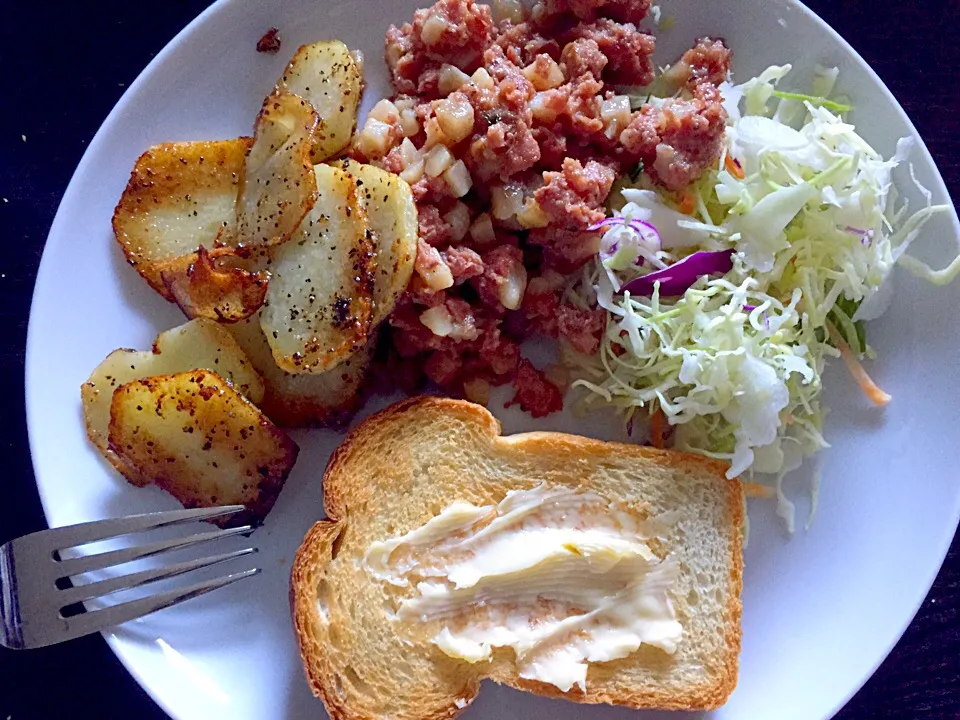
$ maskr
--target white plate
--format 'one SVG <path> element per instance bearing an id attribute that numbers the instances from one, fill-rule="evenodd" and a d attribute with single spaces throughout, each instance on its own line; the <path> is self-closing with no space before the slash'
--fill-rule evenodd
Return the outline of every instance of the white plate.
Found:
<path id="1" fill-rule="evenodd" d="M 942 290 L 903 275 L 889 314 L 870 326 L 870 338 L 880 354 L 872 372 L 896 399 L 883 414 L 869 407 L 839 367 L 829 368 L 825 396 L 832 409 L 826 435 L 835 447 L 824 453 L 819 515 L 811 530 L 789 538 L 767 506 L 753 506 L 744 591 L 744 639 L 739 687 L 716 718 L 826 718 L 835 712 L 875 669 L 910 621 L 935 577 L 960 517 L 955 451 L 960 443 L 960 364 L 954 362 L 960 330 L 960 283 Z M 382 5 L 374 0 L 337 3 L 318 0 L 220 1 L 200 16 L 165 49 L 130 88 L 99 131 L 73 177 L 53 225 L 38 276 L 30 324 L 26 372 L 28 423 L 38 485 L 48 521 L 54 526 L 134 512 L 174 508 L 173 500 L 157 489 L 136 489 L 115 477 L 84 439 L 78 386 L 114 347 L 148 347 L 156 332 L 183 319 L 124 264 L 110 231 L 110 217 L 135 159 L 149 144 L 171 140 L 226 138 L 248 133 L 263 97 L 298 44 L 336 36 L 367 54 L 365 107 L 389 92 L 381 54 L 386 27 L 409 19 L 417 0 Z M 109 645 L 152 696 L 175 718 L 305 718 L 323 714 L 304 681 L 288 615 L 287 585 L 290 562 L 302 536 L 321 513 L 320 475 L 338 434 L 298 432 L 303 453 L 273 512 L 254 536 L 264 572 L 256 578 L 108 633 Z M 724 36 L 735 51 L 735 72 L 742 79 L 774 63 L 793 62 L 800 78 L 816 62 L 840 65 L 842 89 L 853 98 L 862 134 L 888 156 L 900 136 L 916 133 L 887 89 L 847 44 L 800 4 L 789 0 L 664 0 L 664 11 L 680 19 L 674 29 L 660 34 L 658 59 L 666 62 L 703 33 Z M 467 718 L 635 718 L 635 713 L 544 700 L 486 685 Z M 609 438 L 620 436 L 613 420 L 579 424 L 568 416 L 535 423 L 527 417 L 497 411 L 509 433 L 530 427 L 567 429 Z M 935 219 L 925 233 L 942 247 L 929 257 L 942 263 L 949 259 L 959 229 L 954 215 Z M 919 179 L 933 189 L 936 202 L 950 201 L 923 143 L 913 157 Z M 272 24 L 281 27 L 284 48 L 276 57 L 254 53 L 255 40 Z M 798 477 L 795 490 L 804 495 L 803 478 Z"/>

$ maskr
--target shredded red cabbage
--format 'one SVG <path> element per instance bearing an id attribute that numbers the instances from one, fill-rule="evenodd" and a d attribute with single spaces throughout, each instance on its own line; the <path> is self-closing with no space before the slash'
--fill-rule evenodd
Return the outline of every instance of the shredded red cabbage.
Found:
<path id="1" fill-rule="evenodd" d="M 632 280 L 624 285 L 621 291 L 627 291 L 634 295 L 652 296 L 656 282 L 660 283 L 659 291 L 661 296 L 680 296 L 703 275 L 725 274 L 732 269 L 732 249 L 713 252 L 699 251 L 662 270 L 656 271 Z"/>
<path id="2" fill-rule="evenodd" d="M 867 230 L 851 226 L 847 226 L 843 229 L 849 233 L 859 236 L 863 245 L 867 246 L 872 242 L 873 234 L 873 230 Z"/>
<path id="3" fill-rule="evenodd" d="M 661 246 L 661 241 L 659 232 L 653 224 L 645 221 L 633 219 L 629 220 L 622 216 L 614 216 L 605 219 L 587 228 L 591 232 L 607 228 L 617 225 L 627 226 L 634 230 L 643 238 L 649 242 L 653 242 L 659 250 Z"/>

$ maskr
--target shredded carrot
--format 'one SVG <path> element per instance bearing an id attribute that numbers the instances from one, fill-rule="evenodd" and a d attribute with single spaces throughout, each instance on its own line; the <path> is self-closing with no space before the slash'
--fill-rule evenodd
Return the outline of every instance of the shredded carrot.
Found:
<path id="1" fill-rule="evenodd" d="M 692 192 L 685 191 L 680 195 L 679 206 L 679 211 L 684 214 L 692 215 L 696 208 L 696 199 Z"/>
<path id="2" fill-rule="evenodd" d="M 667 430 L 667 421 L 662 409 L 658 407 L 651 417 L 650 433 L 651 435 L 651 443 L 655 448 L 664 449 L 665 445 Z"/>
<path id="3" fill-rule="evenodd" d="M 739 180 L 744 179 L 745 173 L 740 165 L 731 155 L 727 154 L 725 157 L 725 168 L 733 177 Z"/>
<path id="4" fill-rule="evenodd" d="M 775 496 L 776 492 L 774 488 L 769 486 L 757 483 L 745 481 L 741 481 L 741 483 L 744 493 L 747 497 L 769 499 L 773 498 Z"/>
<path id="5" fill-rule="evenodd" d="M 850 373 L 858 383 L 861 389 L 871 402 L 879 406 L 884 406 L 892 400 L 891 396 L 880 388 L 870 377 L 839 332 L 829 320 L 826 326 L 832 341 L 840 352 L 841 357 Z"/>

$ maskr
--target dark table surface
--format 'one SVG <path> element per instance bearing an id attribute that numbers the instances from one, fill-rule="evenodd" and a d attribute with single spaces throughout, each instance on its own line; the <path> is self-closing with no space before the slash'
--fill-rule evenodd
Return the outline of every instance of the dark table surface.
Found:
<path id="1" fill-rule="evenodd" d="M 23 372 L 25 337 L 34 279 L 48 229 L 66 186 L 90 139 L 121 94 L 153 56 L 207 4 L 201 0 L 151 4 L 106 0 L 90 3 L 49 3 L 21 0 L 4 3 L 0 25 L 0 64 L 5 99 L 0 114 L 0 266 L 0 386 L 4 474 L 0 508 L 0 542 L 46 526 L 33 481 L 23 410 Z M 955 36 L 960 24 L 960 4 L 955 0 L 923 0 L 915 3 L 812 0 L 808 3 L 864 56 L 900 100 L 925 139 L 955 200 L 960 192 L 960 48 Z M 956 541 L 921 611 L 890 656 L 838 717 L 843 719 L 960 718 L 960 542 Z M 0 720 L 79 717 L 112 718 L 163 718 L 164 714 L 126 673 L 99 636 L 44 650 L 24 653 L 0 652 Z"/>

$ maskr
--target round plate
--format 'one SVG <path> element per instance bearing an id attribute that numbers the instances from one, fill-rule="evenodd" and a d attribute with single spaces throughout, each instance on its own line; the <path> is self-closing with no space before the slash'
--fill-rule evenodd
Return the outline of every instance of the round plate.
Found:
<path id="1" fill-rule="evenodd" d="M 822 454 L 822 486 L 815 523 L 805 532 L 806 501 L 799 501 L 800 530 L 790 538 L 768 503 L 754 503 L 746 562 L 740 683 L 718 718 L 826 718 L 835 712 L 876 668 L 910 621 L 935 577 L 960 516 L 955 459 L 960 433 L 954 410 L 960 405 L 960 364 L 952 362 L 960 329 L 960 284 L 936 289 L 901 273 L 891 311 L 869 327 L 879 358 L 870 369 L 895 400 L 883 413 L 869 406 L 839 366 L 828 368 L 825 396 L 832 410 L 825 433 L 834 446 Z M 316 0 L 220 1 L 201 15 L 150 64 L 103 124 L 70 183 L 50 233 L 37 280 L 27 348 L 26 395 L 30 438 L 39 490 L 49 523 L 54 526 L 130 513 L 175 508 L 175 501 L 155 488 L 137 490 L 117 477 L 85 440 L 78 387 L 105 356 L 116 347 L 148 348 L 156 332 L 184 321 L 126 265 L 112 237 L 110 218 L 135 160 L 149 145 L 163 141 L 226 138 L 248 133 L 261 102 L 298 44 L 334 37 L 363 50 L 367 59 L 365 108 L 390 92 L 381 53 L 387 25 L 408 20 L 418 2 L 406 0 L 386 6 L 373 0 L 344 3 Z M 253 535 L 263 572 L 255 578 L 107 633 L 109 644 L 141 684 L 175 718 L 303 718 L 322 714 L 303 677 L 288 611 L 288 574 L 292 557 L 307 528 L 322 515 L 320 480 L 325 463 L 340 434 L 315 431 L 294 433 L 303 450 L 295 470 L 263 527 Z M 771 64 L 794 63 L 797 84 L 816 62 L 841 67 L 840 89 L 853 99 L 862 134 L 887 156 L 899 137 L 916 133 L 901 108 L 875 75 L 844 41 L 799 3 L 788 0 L 669 0 L 662 5 L 679 22 L 659 35 L 658 61 L 667 62 L 701 35 L 724 36 L 735 52 L 735 75 L 743 80 Z M 627 710 L 550 701 L 487 685 L 465 718 L 638 718 Z M 506 430 L 561 429 L 612 439 L 623 436 L 611 417 L 579 422 L 568 414 L 537 421 L 494 407 Z M 944 264 L 956 250 L 958 223 L 954 215 L 937 217 L 927 228 L 930 260 Z M 927 150 L 920 143 L 913 156 L 917 177 L 933 191 L 935 203 L 950 200 Z M 272 24 L 281 27 L 284 49 L 275 57 L 254 52 L 257 39 Z M 808 496 L 802 471 L 792 481 L 793 493 Z M 902 171 L 897 184 L 909 189 L 909 175 Z"/>

